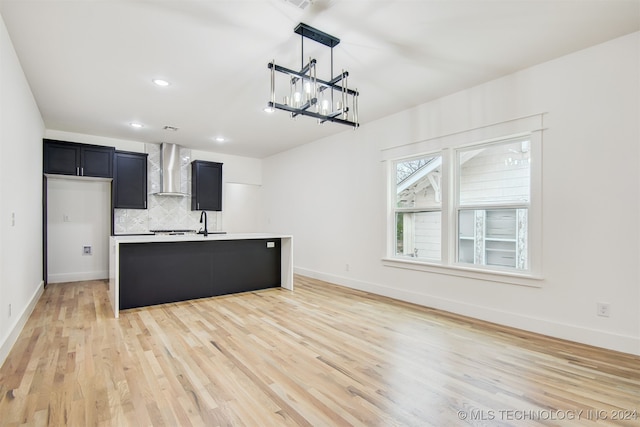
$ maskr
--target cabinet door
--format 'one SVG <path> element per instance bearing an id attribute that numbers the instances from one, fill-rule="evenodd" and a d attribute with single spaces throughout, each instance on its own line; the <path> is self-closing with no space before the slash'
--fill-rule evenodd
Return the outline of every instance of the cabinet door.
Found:
<path id="1" fill-rule="evenodd" d="M 222 163 L 199 161 L 197 160 L 192 162 L 192 203 L 191 210 L 222 211 Z"/>
<path id="2" fill-rule="evenodd" d="M 114 148 L 109 147 L 91 146 L 82 146 L 80 152 L 80 175 L 83 176 L 100 177 L 109 178 L 113 177 L 113 160 Z"/>
<path id="3" fill-rule="evenodd" d="M 99 146 L 44 139 L 43 153 L 44 173 L 54 174 L 108 178 L 112 178 L 113 174 L 113 155 L 115 148 Z"/>
<path id="4" fill-rule="evenodd" d="M 44 164 L 44 173 L 52 174 L 71 175 L 78 175 L 80 159 L 79 154 L 79 148 L 77 145 L 73 144 L 54 142 L 48 140 L 44 140 L 43 160 Z"/>
<path id="5" fill-rule="evenodd" d="M 147 154 L 141 153 L 116 152 L 114 156 L 113 204 L 113 208 L 140 209 L 147 209 Z"/>

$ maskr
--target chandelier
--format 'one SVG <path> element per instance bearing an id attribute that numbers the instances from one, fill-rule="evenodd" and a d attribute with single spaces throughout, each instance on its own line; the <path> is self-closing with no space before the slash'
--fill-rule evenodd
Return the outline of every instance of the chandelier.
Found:
<path id="1" fill-rule="evenodd" d="M 292 118 L 302 115 L 316 118 L 318 123 L 331 122 L 358 127 L 358 91 L 347 88 L 349 72 L 344 70 L 338 75 L 334 77 L 333 64 L 333 49 L 341 40 L 307 25 L 301 22 L 293 31 L 301 36 L 301 67 L 299 71 L 294 70 L 277 65 L 274 60 L 268 64 L 271 80 L 270 100 L 267 105 L 266 111 L 277 109 L 290 112 Z M 331 76 L 329 80 L 323 80 L 316 77 L 316 59 L 309 58 L 308 62 L 304 64 L 304 37 L 331 48 Z M 276 102 L 276 75 L 286 77 L 284 83 L 280 87 L 278 99 L 282 99 L 282 103 Z"/>

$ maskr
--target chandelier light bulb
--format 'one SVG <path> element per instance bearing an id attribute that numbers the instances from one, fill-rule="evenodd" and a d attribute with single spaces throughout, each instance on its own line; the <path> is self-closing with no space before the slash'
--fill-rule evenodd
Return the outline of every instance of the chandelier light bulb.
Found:
<path id="1" fill-rule="evenodd" d="M 326 115 L 328 113 L 330 104 L 329 101 L 325 99 L 321 103 L 321 108 L 322 114 Z"/>

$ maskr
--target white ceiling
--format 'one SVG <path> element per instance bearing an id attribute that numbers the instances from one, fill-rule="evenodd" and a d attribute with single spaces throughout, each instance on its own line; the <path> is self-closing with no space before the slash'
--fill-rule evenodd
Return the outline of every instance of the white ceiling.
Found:
<path id="1" fill-rule="evenodd" d="M 354 132 L 349 126 L 328 123 L 320 126 L 307 116 L 291 120 L 286 112 L 265 113 L 263 109 L 269 99 L 269 72 L 266 64 L 275 58 L 277 64 L 290 68 L 300 68 L 300 37 L 292 31 L 300 21 L 342 39 L 334 51 L 335 70 L 349 70 L 349 86 L 360 90 L 359 112 L 361 124 L 513 72 L 640 29 L 640 0 L 382 0 L 315 0 L 304 11 L 286 0 L 133 1 L 121 0 L 0 0 L 0 11 L 48 129 L 148 142 L 173 142 L 195 149 L 261 158 L 339 132 Z M 307 39 L 304 53 L 318 58 L 318 78 L 329 79 L 329 49 Z M 150 80 L 160 77 L 172 82 L 168 88 L 157 88 Z M 130 127 L 131 121 L 145 124 L 141 130 Z M 223 144 L 214 141 L 220 134 L 229 139 Z M 177 132 L 162 130 L 165 125 L 179 127 Z"/>

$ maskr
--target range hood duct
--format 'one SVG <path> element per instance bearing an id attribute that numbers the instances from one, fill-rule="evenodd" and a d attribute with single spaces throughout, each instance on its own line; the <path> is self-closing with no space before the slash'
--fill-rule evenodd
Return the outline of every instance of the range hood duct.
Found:
<path id="1" fill-rule="evenodd" d="M 160 161 L 161 165 L 160 180 L 161 191 L 155 195 L 185 197 L 190 195 L 181 191 L 181 169 L 180 146 L 176 144 L 166 143 L 161 143 Z"/>

